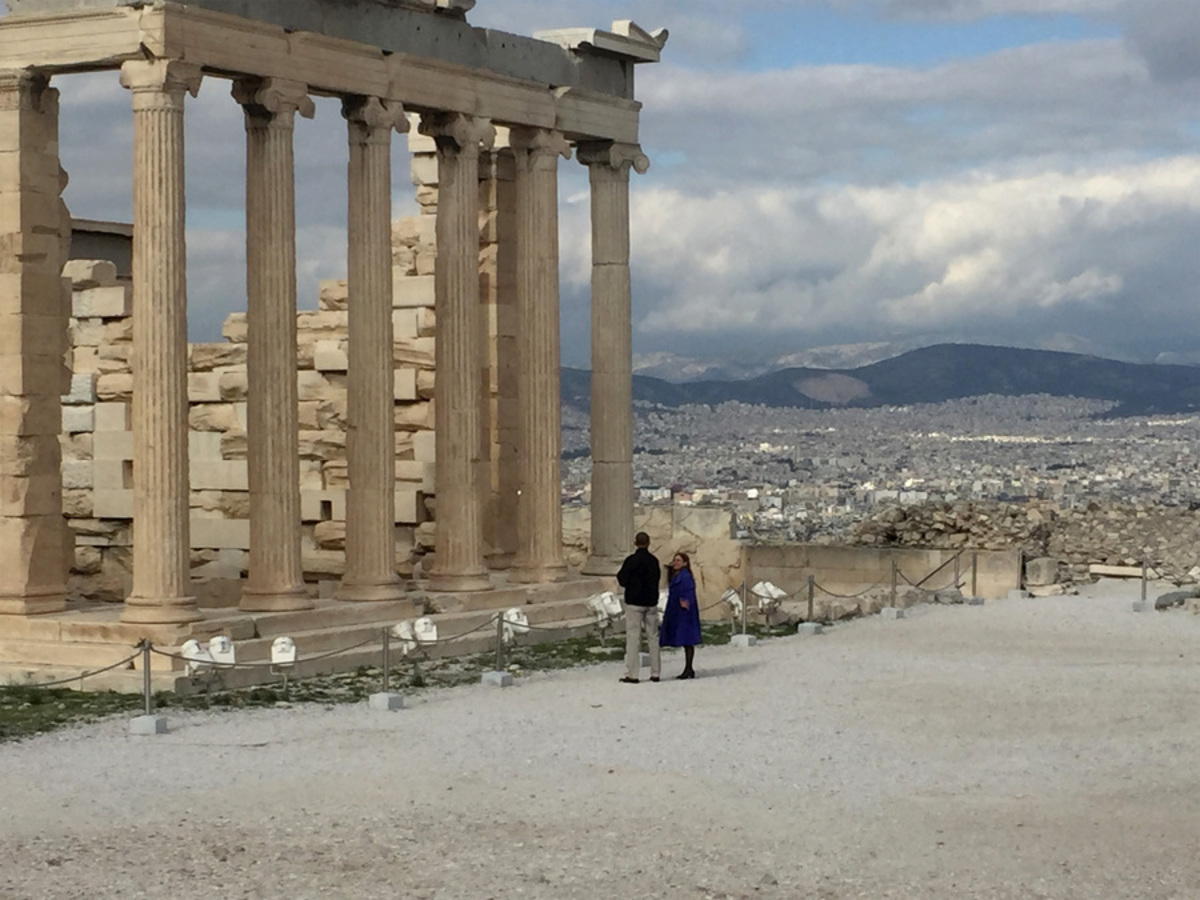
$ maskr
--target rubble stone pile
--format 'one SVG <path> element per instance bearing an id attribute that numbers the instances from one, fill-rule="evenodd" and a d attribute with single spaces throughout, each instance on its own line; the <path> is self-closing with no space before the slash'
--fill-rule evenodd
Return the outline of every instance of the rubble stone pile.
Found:
<path id="1" fill-rule="evenodd" d="M 1090 565 L 1139 566 L 1144 562 L 1161 575 L 1183 583 L 1196 580 L 1192 572 L 1200 561 L 1200 515 L 1186 508 L 1143 505 L 1116 505 L 1093 503 L 1065 510 L 1039 502 L 1011 503 L 973 501 L 884 507 L 845 536 L 846 543 L 882 547 L 919 547 L 976 550 L 1023 549 L 1029 557 L 1049 558 L 1059 562 L 1059 580 L 1073 581 L 1088 580 Z"/>

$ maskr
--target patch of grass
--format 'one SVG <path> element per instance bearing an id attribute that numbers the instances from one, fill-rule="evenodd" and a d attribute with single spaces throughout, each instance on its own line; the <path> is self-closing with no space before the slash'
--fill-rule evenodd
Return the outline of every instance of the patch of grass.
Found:
<path id="1" fill-rule="evenodd" d="M 262 708 L 295 703 L 317 703 L 327 705 L 359 702 L 382 688 L 382 673 L 378 667 L 359 667 L 356 671 L 226 691 L 217 680 L 201 688 L 201 692 L 189 695 L 155 694 L 155 709 L 193 710 Z M 13 740 L 75 724 L 86 723 L 121 714 L 136 715 L 144 708 L 141 695 L 112 693 L 87 693 L 61 688 L 14 685 L 0 687 L 0 742 Z M 555 670 L 620 661 L 624 655 L 624 631 L 618 628 L 603 639 L 597 634 L 537 644 L 519 645 L 505 648 L 505 666 L 522 673 Z M 411 658 L 392 668 L 389 686 L 403 691 L 418 691 L 479 683 L 482 673 L 496 667 L 494 652 L 470 656 L 433 659 Z M 742 630 L 727 622 L 702 625 L 704 644 L 717 645 L 728 643 L 732 635 Z M 750 623 L 746 630 L 760 639 L 793 634 L 794 626 L 767 627 Z"/>

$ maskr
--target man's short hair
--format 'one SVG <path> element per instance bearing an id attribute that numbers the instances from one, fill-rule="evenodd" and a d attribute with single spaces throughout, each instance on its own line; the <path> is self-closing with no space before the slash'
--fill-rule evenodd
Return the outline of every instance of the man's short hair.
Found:
<path id="1" fill-rule="evenodd" d="M 635 537 L 635 546 L 639 548 L 649 547 L 650 542 L 650 536 L 645 532 L 638 532 Z"/>

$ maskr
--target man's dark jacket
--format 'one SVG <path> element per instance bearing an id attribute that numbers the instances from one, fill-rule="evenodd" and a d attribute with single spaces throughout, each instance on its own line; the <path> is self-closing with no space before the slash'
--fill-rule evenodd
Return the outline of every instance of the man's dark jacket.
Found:
<path id="1" fill-rule="evenodd" d="M 617 576 L 618 583 L 625 589 L 625 602 L 630 605 L 647 607 L 657 605 L 658 601 L 661 572 L 660 565 L 655 556 L 646 548 L 639 548 L 625 559 Z"/>

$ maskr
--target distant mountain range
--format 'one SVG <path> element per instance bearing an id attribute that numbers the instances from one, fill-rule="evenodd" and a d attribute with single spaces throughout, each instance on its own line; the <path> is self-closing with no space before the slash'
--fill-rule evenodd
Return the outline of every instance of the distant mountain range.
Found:
<path id="1" fill-rule="evenodd" d="M 1200 412 L 1200 368 L 1194 366 L 1128 363 L 1075 353 L 968 344 L 937 344 L 853 368 L 788 367 L 745 379 L 701 380 L 679 383 L 644 375 L 634 375 L 634 399 L 669 407 L 732 401 L 769 406 L 819 409 L 933 403 L 989 394 L 1015 396 L 1036 394 L 1104 400 L 1117 404 L 1110 416 Z M 564 368 L 562 375 L 563 402 L 586 410 L 590 400 L 590 372 Z"/>

